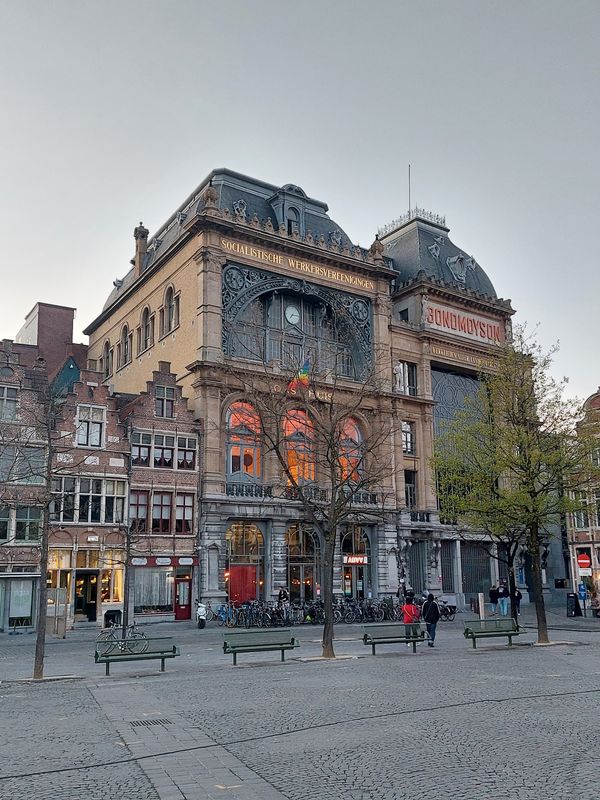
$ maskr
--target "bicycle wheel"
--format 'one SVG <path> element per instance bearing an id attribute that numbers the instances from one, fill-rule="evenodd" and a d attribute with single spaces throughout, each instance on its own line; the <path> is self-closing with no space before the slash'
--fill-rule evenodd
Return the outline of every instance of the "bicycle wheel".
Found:
<path id="1" fill-rule="evenodd" d="M 383 621 L 385 616 L 385 612 L 383 607 L 376 607 L 378 608 L 374 609 L 373 614 L 374 621 L 379 623 Z"/>
<path id="2" fill-rule="evenodd" d="M 338 610 L 340 609 L 334 609 L 333 614 L 333 620 L 334 624 L 337 624 L 342 621 L 343 617 L 341 611 Z"/>
<path id="3" fill-rule="evenodd" d="M 111 631 L 107 631 L 100 634 L 96 640 L 96 650 L 100 656 L 107 656 L 115 649 L 116 645 L 115 634 Z"/>
<path id="4" fill-rule="evenodd" d="M 453 611 L 449 610 L 447 616 L 447 621 L 451 622 L 455 620 L 455 615 L 457 614 Z"/>
<path id="5" fill-rule="evenodd" d="M 206 616 L 206 622 L 209 622 L 214 620 L 215 618 L 215 614 L 212 609 L 213 608 L 207 607 Z"/>
<path id="6" fill-rule="evenodd" d="M 149 644 L 145 634 L 139 631 L 133 631 L 126 641 L 126 649 L 133 654 L 142 654 L 148 650 Z"/>
<path id="7" fill-rule="evenodd" d="M 344 623 L 348 624 L 352 624 L 355 620 L 355 615 L 353 611 L 347 611 L 345 615 L 344 616 Z"/>

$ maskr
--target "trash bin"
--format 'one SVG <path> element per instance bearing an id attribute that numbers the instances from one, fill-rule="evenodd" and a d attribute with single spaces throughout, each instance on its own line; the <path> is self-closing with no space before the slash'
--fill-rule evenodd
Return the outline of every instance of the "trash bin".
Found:
<path id="1" fill-rule="evenodd" d="M 104 619 L 104 627 L 106 628 L 113 624 L 117 625 L 121 625 L 122 615 L 122 610 L 110 610 L 105 612 Z"/>

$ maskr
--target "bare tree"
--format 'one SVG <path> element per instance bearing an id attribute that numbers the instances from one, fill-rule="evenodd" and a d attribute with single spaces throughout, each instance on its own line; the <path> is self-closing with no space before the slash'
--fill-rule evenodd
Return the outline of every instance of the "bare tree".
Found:
<path id="1" fill-rule="evenodd" d="M 361 520 L 379 518 L 390 512 L 391 476 L 393 468 L 392 436 L 393 422 L 391 399 L 374 367 L 365 366 L 360 375 L 349 376 L 347 355 L 335 347 L 343 336 L 333 334 L 322 353 L 295 353 L 284 349 L 281 360 L 266 362 L 263 353 L 261 367 L 257 362 L 262 352 L 260 344 L 246 343 L 246 348 L 254 355 L 255 363 L 231 364 L 227 367 L 231 389 L 237 389 L 246 402 L 246 429 L 259 432 L 266 456 L 271 458 L 279 478 L 275 490 L 280 496 L 299 503 L 305 521 L 319 534 L 323 543 L 322 582 L 325 617 L 322 645 L 323 657 L 335 658 L 333 643 L 333 604 L 334 552 L 339 533 L 346 526 L 356 524 Z"/>

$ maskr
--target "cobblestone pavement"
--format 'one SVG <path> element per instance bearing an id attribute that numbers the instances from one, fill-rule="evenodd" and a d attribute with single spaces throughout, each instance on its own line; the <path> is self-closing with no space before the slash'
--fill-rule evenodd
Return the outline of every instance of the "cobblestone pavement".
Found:
<path id="1" fill-rule="evenodd" d="M 364 800 L 423 800 L 427 798 L 547 800 L 596 794 L 600 786 L 596 736 L 600 681 L 600 635 L 584 630 L 555 632 L 553 638 L 572 642 L 549 647 L 507 646 L 491 639 L 474 651 L 461 635 L 463 625 L 442 626 L 436 648 L 419 648 L 415 656 L 407 647 L 391 646 L 373 658 L 357 639 L 358 629 L 340 628 L 336 650 L 351 657 L 330 662 L 311 659 L 319 653 L 317 629 L 302 630 L 300 655 L 280 664 L 268 654 L 245 655 L 236 669 L 220 649 L 219 631 L 176 628 L 183 656 L 168 663 L 166 673 L 158 673 L 153 662 L 117 665 L 108 679 L 93 663 L 89 635 L 50 646 L 55 669 L 83 674 L 85 679 L 40 684 L 0 682 L 0 728 L 6 733 L 0 766 L 0 798 L 63 800 L 112 796 L 166 800 L 271 800 L 304 798 Z M 0 672 L 28 674 L 31 643 L 9 644 L 0 640 Z M 2 782 L 3 775 L 122 760 L 127 763 Z"/>

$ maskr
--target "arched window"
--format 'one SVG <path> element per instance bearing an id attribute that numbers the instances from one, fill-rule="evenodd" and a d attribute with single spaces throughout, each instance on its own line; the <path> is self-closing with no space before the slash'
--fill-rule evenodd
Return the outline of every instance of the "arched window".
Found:
<path id="1" fill-rule="evenodd" d="M 143 351 L 149 348 L 152 343 L 152 333 L 151 328 L 152 326 L 149 308 L 145 308 L 142 314 L 141 325 L 141 337 L 140 350 Z"/>
<path id="2" fill-rule="evenodd" d="M 263 536 L 257 526 L 250 522 L 232 522 L 226 533 L 227 555 L 225 578 L 230 601 L 239 603 L 262 598 L 264 585 L 264 541 Z"/>
<path id="3" fill-rule="evenodd" d="M 339 458 L 341 477 L 342 481 L 357 482 L 360 480 L 363 464 L 363 440 L 359 425 L 355 419 L 351 418 L 347 418 L 341 426 L 339 444 Z"/>
<path id="4" fill-rule="evenodd" d="M 254 407 L 247 402 L 239 401 L 232 404 L 227 413 L 227 479 L 238 481 L 243 480 L 257 480 L 261 474 L 260 439 L 260 422 Z"/>
<path id="5" fill-rule="evenodd" d="M 166 292 L 164 308 L 161 312 L 161 327 L 163 335 L 175 329 L 179 324 L 179 295 L 175 295 L 173 287 L 169 287 Z"/>
<path id="6" fill-rule="evenodd" d="M 297 409 L 291 409 L 285 416 L 283 424 L 283 431 L 287 456 L 288 469 L 296 484 L 315 480 L 314 429 L 309 417 L 304 411 Z"/>
<path id="7" fill-rule="evenodd" d="M 288 561 L 288 584 L 291 602 L 312 601 L 318 596 L 321 582 L 321 551 L 319 537 L 309 526 L 293 524 L 286 533 L 286 538 Z"/>
<path id="8" fill-rule="evenodd" d="M 282 291 L 277 291 L 256 298 L 241 311 L 230 331 L 226 350 L 228 355 L 268 362 L 273 361 L 279 362 L 285 369 L 298 370 L 308 359 L 312 367 L 318 371 L 333 373 L 350 378 L 356 378 L 363 368 L 360 346 L 351 328 L 350 319 L 345 312 L 337 311 L 322 301 L 312 297 L 300 296 Z M 360 308 L 368 308 L 361 300 Z"/>
<path id="9" fill-rule="evenodd" d="M 299 220 L 299 213 L 295 208 L 291 207 L 286 210 L 287 232 L 289 236 L 295 233 L 300 233 Z"/>
<path id="10" fill-rule="evenodd" d="M 112 373 L 112 352 L 110 346 L 110 342 L 107 340 L 104 345 L 102 359 L 102 373 L 104 379 L 108 378 Z"/>
<path id="11" fill-rule="evenodd" d="M 121 353 L 121 357 L 120 362 L 122 367 L 123 366 L 129 363 L 131 357 L 130 350 L 130 339 L 129 330 L 127 325 L 125 325 L 122 330 L 120 342 Z"/>

